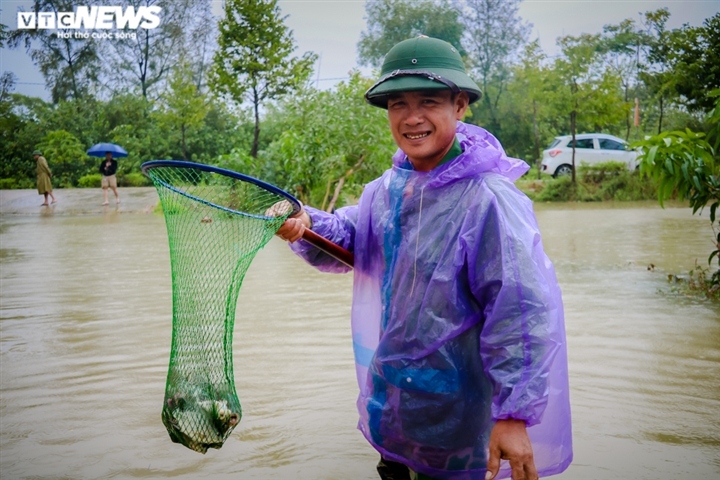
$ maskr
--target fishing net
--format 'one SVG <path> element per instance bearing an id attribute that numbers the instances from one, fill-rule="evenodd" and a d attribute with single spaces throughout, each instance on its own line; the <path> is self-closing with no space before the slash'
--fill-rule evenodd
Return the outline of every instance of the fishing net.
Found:
<path id="1" fill-rule="evenodd" d="M 243 278 L 255 255 L 273 236 L 292 211 L 289 204 L 278 216 L 267 216 L 266 211 L 277 202 L 288 199 L 283 192 L 253 179 L 220 169 L 186 162 L 158 161 L 145 163 L 142 170 L 151 178 L 160 198 L 168 233 L 172 278 L 172 305 L 173 321 L 171 350 L 162 415 L 162 420 L 172 440 L 198 452 L 205 453 L 208 448 L 220 448 L 240 420 L 242 413 L 234 382 L 232 347 L 236 305 Z"/>

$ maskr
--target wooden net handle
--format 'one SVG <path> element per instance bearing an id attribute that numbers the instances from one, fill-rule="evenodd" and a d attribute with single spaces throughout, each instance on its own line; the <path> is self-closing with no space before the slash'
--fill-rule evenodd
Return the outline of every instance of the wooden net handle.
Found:
<path id="1" fill-rule="evenodd" d="M 350 268 L 354 268 L 354 254 L 321 236 L 311 230 L 306 228 L 303 234 L 303 239 L 312 245 L 338 260 Z"/>

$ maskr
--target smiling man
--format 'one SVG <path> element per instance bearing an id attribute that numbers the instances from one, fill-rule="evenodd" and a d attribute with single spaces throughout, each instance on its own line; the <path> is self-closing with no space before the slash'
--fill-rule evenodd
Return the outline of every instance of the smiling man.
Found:
<path id="1" fill-rule="evenodd" d="M 399 43 L 386 55 L 379 81 L 365 93 L 368 103 L 387 110 L 390 129 L 398 146 L 391 169 L 366 186 L 357 206 L 344 207 L 331 214 L 307 206 L 277 231 L 297 254 L 322 271 L 345 272 L 349 268 L 300 239 L 307 227 L 355 253 L 352 317 L 353 341 L 359 387 L 359 429 L 382 457 L 377 470 L 383 480 L 512 478 L 516 480 L 531 480 L 565 471 L 572 458 L 565 331 L 561 295 L 552 264 L 544 252 L 531 202 L 512 183 L 529 169 L 527 163 L 506 156 L 498 140 L 482 128 L 461 122 L 469 105 L 481 97 L 480 88 L 467 76 L 460 54 L 447 42 L 422 36 Z"/>
<path id="2" fill-rule="evenodd" d="M 396 144 L 407 156 L 416 171 L 430 172 L 451 152 L 453 157 L 457 156 L 458 149 L 451 149 L 455 144 L 455 123 L 463 118 L 469 102 L 467 92 L 453 94 L 448 90 L 438 91 L 428 90 L 428 91 L 399 92 L 388 96 L 387 108 L 390 127 Z"/>

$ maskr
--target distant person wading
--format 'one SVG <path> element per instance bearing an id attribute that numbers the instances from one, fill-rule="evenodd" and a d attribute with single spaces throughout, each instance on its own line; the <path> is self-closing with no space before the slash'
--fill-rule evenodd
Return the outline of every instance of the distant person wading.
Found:
<path id="1" fill-rule="evenodd" d="M 113 159 L 111 151 L 105 154 L 105 158 L 100 165 L 99 170 L 102 175 L 102 186 L 104 198 L 102 205 L 109 205 L 108 194 L 108 188 L 112 189 L 116 199 L 116 204 L 120 203 L 117 187 L 117 180 L 116 176 L 117 166 L 117 161 Z"/>
<path id="2" fill-rule="evenodd" d="M 40 206 L 48 206 L 48 196 L 52 199 L 51 203 L 55 203 L 57 201 L 52 192 L 52 184 L 51 182 L 52 174 L 46 159 L 42 156 L 42 152 L 38 150 L 34 150 L 33 155 L 37 163 L 37 185 L 38 193 L 44 196 L 44 202 Z"/>

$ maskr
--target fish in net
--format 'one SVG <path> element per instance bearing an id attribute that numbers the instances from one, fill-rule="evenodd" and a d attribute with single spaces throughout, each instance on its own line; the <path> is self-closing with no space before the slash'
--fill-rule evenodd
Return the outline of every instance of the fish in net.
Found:
<path id="1" fill-rule="evenodd" d="M 172 340 L 165 394 L 161 417 L 172 441 L 204 454 L 208 448 L 220 448 L 240 421 L 243 412 L 235 389 L 232 353 L 233 331 L 238 294 L 246 272 L 257 252 L 267 244 L 285 220 L 301 208 L 296 200 L 281 190 L 249 177 L 206 165 L 175 161 L 156 161 L 143 164 L 143 172 L 150 177 L 158 193 L 166 223 L 169 244 L 172 278 Z"/>

